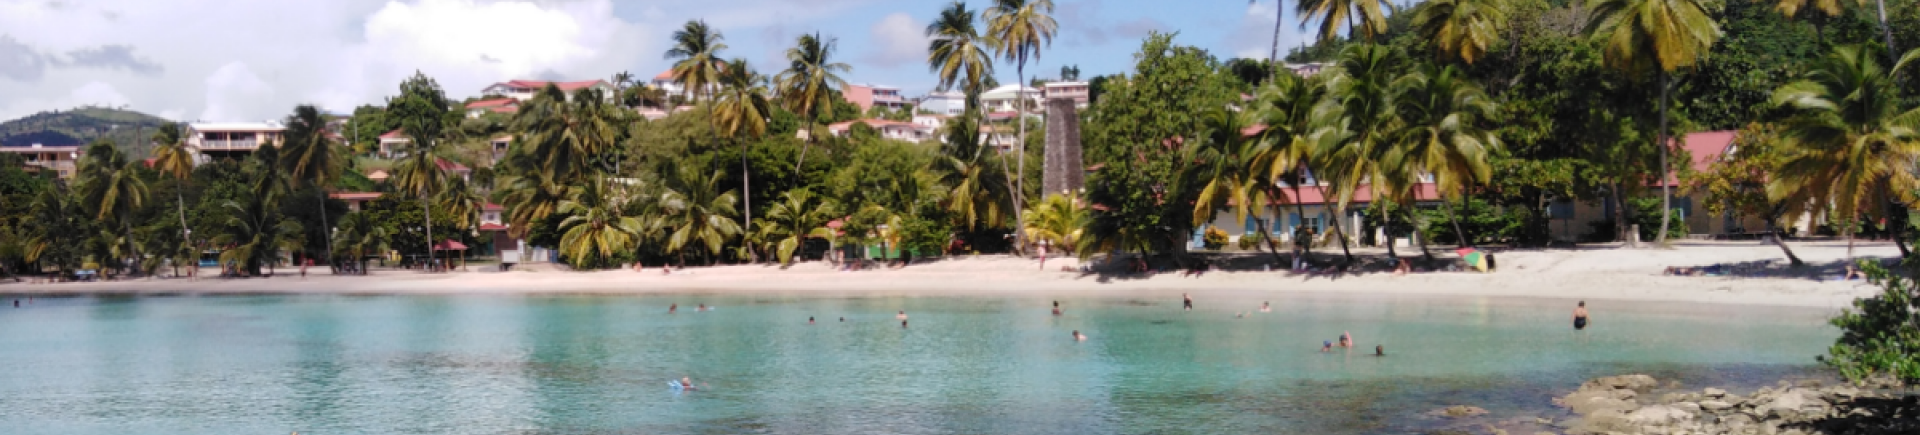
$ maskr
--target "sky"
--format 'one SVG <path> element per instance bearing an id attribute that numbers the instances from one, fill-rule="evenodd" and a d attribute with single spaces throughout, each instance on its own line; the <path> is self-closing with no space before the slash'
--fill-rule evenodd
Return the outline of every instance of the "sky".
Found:
<path id="1" fill-rule="evenodd" d="M 843 78 L 851 83 L 896 86 L 909 96 L 922 95 L 936 84 L 926 65 L 926 26 L 950 0 L 329 0 L 0 0 L 0 120 L 88 105 L 128 108 L 180 121 L 259 121 L 282 118 L 297 104 L 314 104 L 329 112 L 345 113 L 362 104 L 382 104 L 414 70 L 426 73 L 456 99 L 473 96 L 489 84 L 514 79 L 576 80 L 607 79 L 624 70 L 646 80 L 670 67 L 664 56 L 672 33 L 688 20 L 705 20 L 725 36 L 727 58 L 743 58 L 768 75 L 784 67 L 784 52 L 800 34 L 816 32 L 838 41 L 837 58 L 853 67 Z M 1267 56 L 1273 42 L 1276 0 L 1056 0 L 1057 37 L 1026 68 L 1028 77 L 1056 77 L 1063 65 L 1078 65 L 1083 78 L 1127 71 L 1143 38 L 1151 31 L 1178 32 L 1177 43 L 1205 48 L 1221 58 Z M 1290 9 L 1281 30 L 1282 53 L 1308 39 Z M 1000 61 L 995 75 L 1003 83 L 1016 82 L 1013 64 Z M 986 9 L 989 0 L 969 0 L 971 9 Z"/>

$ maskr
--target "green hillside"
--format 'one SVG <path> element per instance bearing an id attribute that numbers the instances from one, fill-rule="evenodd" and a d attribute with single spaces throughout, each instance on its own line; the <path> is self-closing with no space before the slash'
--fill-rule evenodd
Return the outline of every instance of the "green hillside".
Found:
<path id="1" fill-rule="evenodd" d="M 28 146 L 35 143 L 51 146 L 85 144 L 98 139 L 109 139 L 114 141 L 122 151 L 139 158 L 145 158 L 149 152 L 148 139 L 158 126 L 172 121 L 139 112 L 99 107 L 83 107 L 75 109 L 42 112 L 19 119 L 0 122 L 0 146 Z"/>

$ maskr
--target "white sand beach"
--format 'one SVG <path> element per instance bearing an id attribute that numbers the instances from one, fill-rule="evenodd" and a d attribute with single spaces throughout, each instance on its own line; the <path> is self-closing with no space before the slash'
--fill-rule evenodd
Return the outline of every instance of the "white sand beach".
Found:
<path id="1" fill-rule="evenodd" d="M 1567 249 L 1499 250 L 1495 272 L 1432 272 L 1397 276 L 1382 271 L 1331 277 L 1258 270 L 1216 270 L 1194 277 L 1178 271 L 1149 274 L 1106 275 L 1064 271 L 1078 268 L 1077 259 L 1049 259 L 1043 271 L 1037 260 L 996 255 L 947 258 L 902 268 L 844 272 L 818 261 L 785 268 L 767 265 L 692 267 L 664 276 L 658 268 L 580 272 L 542 265 L 524 266 L 503 273 L 491 264 L 445 274 L 380 269 L 367 276 L 332 276 L 315 267 L 306 278 L 297 277 L 297 269 L 284 268 L 271 278 L 193 280 L 164 278 L 88 283 L 2 283 L 0 294 L 136 293 L 141 294 L 325 293 L 334 294 L 526 294 L 759 293 L 944 295 L 1085 294 L 1142 295 L 1189 292 L 1204 296 L 1311 295 L 1340 294 L 1388 296 L 1468 296 L 1767 305 L 1816 308 L 1845 308 L 1854 298 L 1875 294 L 1879 288 L 1861 281 L 1839 281 L 1846 255 L 1845 241 L 1809 241 L 1790 244 L 1808 266 L 1790 269 L 1779 248 L 1754 242 L 1685 242 L 1666 248 L 1633 248 L 1599 245 Z M 1727 276 L 1663 276 L 1665 267 L 1702 267 L 1719 264 L 1743 266 Z M 1891 242 L 1856 242 L 1855 257 L 1881 259 L 1898 257 Z M 1242 254 L 1236 264 L 1262 263 L 1267 257 Z M 1435 256 L 1452 257 L 1452 249 L 1435 247 Z M 1338 255 L 1338 247 L 1316 251 L 1319 256 Z M 1377 257 L 1385 251 L 1369 249 L 1354 252 Z M 1418 250 L 1402 250 L 1400 256 L 1418 255 Z"/>

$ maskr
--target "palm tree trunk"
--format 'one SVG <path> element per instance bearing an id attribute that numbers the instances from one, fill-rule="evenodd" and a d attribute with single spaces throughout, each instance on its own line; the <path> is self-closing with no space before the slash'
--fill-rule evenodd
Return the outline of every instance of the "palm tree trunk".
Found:
<path id="1" fill-rule="evenodd" d="M 1909 226 L 1907 216 L 1907 207 L 1896 200 L 1890 199 L 1884 202 L 1887 213 L 1886 219 L 1887 233 L 1893 239 L 1900 254 L 1900 258 L 1908 258 L 1912 256 L 1905 239 L 1907 227 Z"/>
<path id="2" fill-rule="evenodd" d="M 1779 212 L 1782 208 L 1777 206 L 1772 209 L 1776 211 L 1766 217 L 1765 225 L 1768 236 L 1783 252 L 1788 257 L 1791 266 L 1799 267 L 1805 264 L 1787 245 L 1784 241 L 1785 235 L 1778 227 L 1775 223 L 1780 216 Z"/>
<path id="3" fill-rule="evenodd" d="M 814 134 L 813 127 L 815 123 L 815 116 L 809 115 L 804 128 L 807 135 L 806 139 L 803 143 L 802 151 L 797 158 L 794 172 L 796 180 L 803 178 L 800 171 L 806 155 L 810 147 L 814 140 Z"/>
<path id="4" fill-rule="evenodd" d="M 1669 143 L 1667 133 L 1668 112 L 1667 114 L 1669 86 L 1668 86 L 1669 74 L 1662 69 L 1659 73 L 1660 79 L 1660 118 L 1657 137 L 1660 154 L 1659 162 L 1660 168 L 1659 174 L 1662 192 L 1662 211 L 1661 224 L 1656 237 L 1656 246 L 1662 246 L 1666 244 L 1672 211 L 1671 202 L 1671 183 L 1667 179 L 1673 172 L 1669 164 L 1670 148 L 1674 145 Z"/>
<path id="5" fill-rule="evenodd" d="M 1261 233 L 1263 240 L 1266 244 L 1275 263 L 1283 263 L 1282 257 L 1278 251 L 1270 230 L 1270 224 L 1264 220 L 1257 220 L 1256 227 Z"/>
<path id="6" fill-rule="evenodd" d="M 1457 215 L 1453 212 L 1449 202 L 1441 198 L 1440 202 L 1444 211 L 1454 227 L 1456 231 L 1457 245 L 1462 248 L 1470 246 L 1470 239 L 1464 231 Z M 1466 199 L 1463 194 L 1463 210 L 1465 207 Z"/>
<path id="7" fill-rule="evenodd" d="M 1305 176 L 1298 176 L 1292 186 L 1295 194 L 1294 203 L 1298 214 L 1303 217 L 1306 215 L 1303 202 L 1299 201 L 1301 197 L 1299 184 L 1305 181 Z M 1311 254 L 1312 243 L 1304 244 L 1303 252 L 1306 254 Z M 1300 171 L 1302 174 L 1306 173 L 1305 165 L 1300 165 Z M 1324 204 L 1324 191 L 1323 193 L 1323 206 Z"/>
<path id="8" fill-rule="evenodd" d="M 192 247 L 190 233 L 184 213 L 184 200 L 183 193 L 176 187 L 176 196 L 179 212 L 178 216 L 182 226 L 182 240 L 183 248 Z M 198 254 L 189 250 L 193 257 L 197 264 Z M 178 277 L 178 263 L 175 266 L 175 277 Z"/>
<path id="9" fill-rule="evenodd" d="M 1885 0 L 1877 0 L 1878 16 L 1879 24 L 1883 31 L 1883 37 L 1890 63 L 1888 65 L 1894 65 L 1898 63 L 1899 52 L 1896 50 L 1889 26 L 1885 4 Z"/>
<path id="10" fill-rule="evenodd" d="M 1389 256 L 1397 258 L 1397 254 L 1394 241 L 1395 237 L 1392 230 L 1392 213 L 1382 207 L 1382 216 L 1384 225 L 1385 243 L 1389 252 Z"/>
<path id="11" fill-rule="evenodd" d="M 1434 258 L 1429 248 L 1427 237 L 1416 237 L 1420 249 L 1422 257 L 1430 261 Z M 1409 224 L 1415 224 L 1417 233 L 1417 223 L 1410 208 L 1406 211 Z"/>
<path id="12" fill-rule="evenodd" d="M 1334 228 L 1336 235 L 1340 242 L 1343 253 L 1343 258 L 1347 264 L 1352 264 L 1354 260 L 1348 244 L 1347 239 L 1341 226 L 1336 223 L 1332 223 L 1331 227 Z M 1332 202 L 1326 200 L 1326 186 L 1315 186 L 1320 190 L 1323 200 L 1323 208 Z M 1344 207 L 1336 209 L 1336 215 L 1344 218 Z M 1308 244 L 1311 245 L 1311 240 Z"/>
<path id="13" fill-rule="evenodd" d="M 1026 101 L 1024 95 L 1025 82 L 1024 77 L 1024 56 L 1016 64 L 1017 80 L 1016 84 L 1015 113 L 1014 120 L 1018 130 L 1016 142 L 1014 148 L 1016 153 L 1017 165 L 1014 194 L 1014 205 L 1016 222 L 1015 241 L 1015 251 L 1017 255 L 1025 255 L 1024 217 L 1022 212 L 1024 208 L 1024 169 L 1025 127 L 1024 118 Z"/>
<path id="14" fill-rule="evenodd" d="M 1629 247 L 1638 247 L 1638 234 L 1627 221 L 1627 212 L 1623 193 L 1624 183 L 1615 183 L 1612 190 L 1612 197 L 1614 205 L 1614 215 L 1617 237 Z"/>
<path id="15" fill-rule="evenodd" d="M 753 220 L 751 204 L 750 176 L 747 153 L 749 144 L 743 140 L 741 145 L 742 149 L 741 161 L 742 167 L 742 198 L 744 205 L 744 221 L 742 227 L 743 239 L 745 234 L 750 233 Z M 751 249 L 749 249 L 750 256 L 757 257 L 758 253 Z M 749 262 L 757 262 L 757 258 L 751 258 Z"/>
<path id="16" fill-rule="evenodd" d="M 322 226 L 321 230 L 326 251 L 323 257 L 329 268 L 330 274 L 337 270 L 334 262 L 334 254 L 332 240 L 332 230 L 329 222 L 328 213 L 326 207 L 326 192 L 324 188 L 320 188 L 315 184 L 319 191 L 320 206 L 319 211 L 322 222 Z"/>
<path id="17" fill-rule="evenodd" d="M 434 251 L 434 243 L 432 242 L 431 209 L 431 187 L 428 187 L 428 195 L 422 197 L 423 212 L 425 219 L 425 233 L 427 245 L 428 270 L 432 271 L 433 262 L 436 258 Z"/>
<path id="18" fill-rule="evenodd" d="M 140 271 L 140 265 L 144 258 L 140 253 L 137 246 L 134 242 L 133 234 L 129 223 L 127 222 L 130 218 L 123 217 L 121 220 L 123 231 L 126 235 L 126 242 L 133 259 L 130 265 L 132 272 L 127 276 L 137 276 Z"/>
<path id="19" fill-rule="evenodd" d="M 1279 65 L 1278 51 L 1280 40 L 1284 12 L 1281 7 L 1284 3 L 1280 1 L 1276 0 L 1276 17 L 1273 35 L 1272 45 L 1268 65 L 1269 79 L 1277 78 L 1280 70 Z"/>

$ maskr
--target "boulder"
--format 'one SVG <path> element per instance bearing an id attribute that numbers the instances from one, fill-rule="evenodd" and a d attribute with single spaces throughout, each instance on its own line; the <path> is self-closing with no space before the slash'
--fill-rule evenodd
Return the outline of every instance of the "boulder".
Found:
<path id="1" fill-rule="evenodd" d="M 1697 406 L 1706 411 L 1718 413 L 1732 408 L 1734 405 L 1728 402 L 1720 400 L 1706 400 L 1698 403 Z"/>
<path id="2" fill-rule="evenodd" d="M 1631 374 L 1598 378 L 1588 381 L 1581 386 L 1579 390 L 1610 389 L 1624 389 L 1642 391 L 1649 390 L 1659 386 L 1659 382 L 1651 376 L 1643 374 Z"/>
<path id="3" fill-rule="evenodd" d="M 1819 391 L 1807 389 L 1793 388 L 1781 393 L 1770 402 L 1764 405 L 1756 407 L 1756 411 L 1766 416 L 1775 418 L 1788 417 L 1797 417 L 1811 413 L 1823 413 L 1831 406 Z"/>
<path id="4" fill-rule="evenodd" d="M 1706 397 L 1713 398 L 1720 398 L 1725 397 L 1728 393 L 1726 390 L 1717 388 L 1710 388 L 1712 387 L 1704 389 L 1703 393 Z"/>
<path id="5" fill-rule="evenodd" d="M 1635 401 L 1628 399 L 1617 399 L 1608 394 L 1601 392 L 1577 392 L 1570 395 L 1563 400 L 1563 404 L 1577 415 L 1590 415 L 1602 411 L 1623 411 L 1635 408 L 1639 405 Z"/>
<path id="6" fill-rule="evenodd" d="M 1627 415 L 1629 421 L 1638 426 L 1664 426 L 1693 419 L 1695 415 L 1681 408 L 1670 405 L 1651 405 L 1633 411 Z"/>
<path id="7" fill-rule="evenodd" d="M 1490 411 L 1477 407 L 1460 405 L 1456 405 L 1431 411 L 1427 414 L 1434 416 L 1448 418 L 1461 418 L 1478 416 L 1488 414 Z"/>

